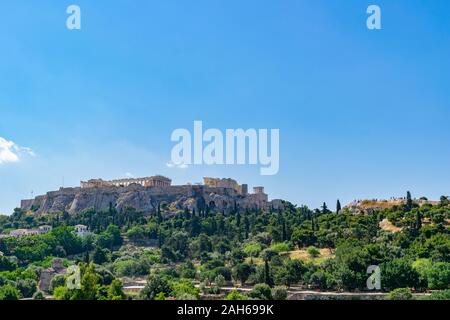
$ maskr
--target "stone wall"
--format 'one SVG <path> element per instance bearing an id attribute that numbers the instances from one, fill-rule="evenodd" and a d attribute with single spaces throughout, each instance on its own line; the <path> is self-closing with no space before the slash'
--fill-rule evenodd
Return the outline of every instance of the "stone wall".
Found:
<path id="1" fill-rule="evenodd" d="M 97 210 L 107 210 L 111 206 L 120 212 L 128 207 L 132 207 L 139 211 L 147 213 L 153 213 L 161 202 L 165 202 L 174 210 L 192 209 L 197 207 L 199 198 L 211 208 L 222 210 L 232 210 L 236 207 L 242 210 L 249 209 L 267 209 L 272 207 L 266 194 L 253 194 L 243 195 L 233 188 L 221 187 L 213 187 L 201 185 L 189 185 L 162 187 L 145 187 L 134 184 L 127 187 L 106 186 L 94 188 L 67 188 L 57 191 L 49 192 L 45 195 L 39 196 L 32 200 L 24 200 L 21 204 L 23 210 L 29 210 L 33 207 L 35 213 L 49 212 L 66 212 L 74 214 L 90 208 Z"/>
<path id="2" fill-rule="evenodd" d="M 236 180 L 230 178 L 226 178 L 222 179 L 218 178 L 205 177 L 204 180 L 204 185 L 208 187 L 221 188 L 227 188 L 235 190 L 236 192 L 240 194 L 244 194 L 242 186 L 238 184 Z M 244 189 L 247 188 L 248 190 L 248 187 L 244 187 Z"/>
<path id="3" fill-rule="evenodd" d="M 23 199 L 25 200 L 21 200 L 21 202 L 20 206 L 22 209 L 29 210 L 31 209 L 33 204 L 35 200 L 36 199 Z"/>

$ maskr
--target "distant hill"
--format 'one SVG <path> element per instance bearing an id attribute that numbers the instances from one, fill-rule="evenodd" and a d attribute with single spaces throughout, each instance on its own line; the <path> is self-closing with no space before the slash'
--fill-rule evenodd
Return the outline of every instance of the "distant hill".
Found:
<path id="1" fill-rule="evenodd" d="M 372 212 L 378 210 L 389 209 L 395 206 L 405 205 L 406 201 L 406 198 L 393 198 L 389 199 L 382 199 L 384 200 L 377 199 L 367 200 L 369 199 L 363 200 L 357 200 L 352 202 L 345 207 L 351 211 L 357 213 L 363 213 Z M 419 199 L 415 199 L 412 201 L 420 206 L 427 204 L 435 205 L 439 203 L 438 201 L 431 201 L 424 198 Z"/>

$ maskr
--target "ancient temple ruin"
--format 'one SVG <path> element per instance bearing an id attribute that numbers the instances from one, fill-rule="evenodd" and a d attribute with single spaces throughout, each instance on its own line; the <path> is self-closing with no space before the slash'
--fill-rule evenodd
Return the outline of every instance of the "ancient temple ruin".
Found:
<path id="1" fill-rule="evenodd" d="M 110 186 L 123 187 L 127 187 L 133 184 L 137 184 L 146 187 L 167 187 L 171 186 L 171 179 L 160 175 L 148 177 L 140 178 L 131 178 L 110 180 L 96 179 L 91 179 L 87 181 L 81 181 L 81 188 L 92 188 Z"/>
<path id="2" fill-rule="evenodd" d="M 110 180 L 96 179 L 91 179 L 87 181 L 81 181 L 81 186 L 72 188 L 61 188 L 57 191 L 50 191 L 44 195 L 38 196 L 33 199 L 26 199 L 21 201 L 21 208 L 36 213 L 67 212 L 71 214 L 77 213 L 87 209 L 102 210 L 109 210 L 114 207 L 119 213 L 130 207 L 142 212 L 149 213 L 155 212 L 161 202 L 165 202 L 173 210 L 195 209 L 199 203 L 205 203 L 212 208 L 223 211 L 238 209 L 242 210 L 253 209 L 276 209 L 282 206 L 281 202 L 277 200 L 270 201 L 262 186 L 257 186 L 250 192 L 247 184 L 239 184 L 236 180 L 228 178 L 217 178 L 205 177 L 203 183 L 198 185 L 187 184 L 183 185 L 172 185 L 171 179 L 160 175 L 148 177 Z"/>

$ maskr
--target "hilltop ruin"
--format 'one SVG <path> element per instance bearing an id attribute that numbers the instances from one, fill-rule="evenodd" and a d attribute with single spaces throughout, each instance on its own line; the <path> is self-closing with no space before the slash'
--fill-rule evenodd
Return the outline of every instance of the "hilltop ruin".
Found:
<path id="1" fill-rule="evenodd" d="M 277 209 L 281 207 L 281 200 L 275 200 L 269 201 L 268 196 L 264 191 L 264 187 L 258 186 L 253 189 L 253 193 L 249 193 L 247 184 L 240 185 L 234 179 L 224 179 L 205 177 L 203 184 L 195 185 L 172 185 L 169 178 L 161 176 L 113 180 L 93 179 L 81 182 L 80 187 L 68 188 L 61 188 L 57 191 L 52 191 L 43 195 L 21 201 L 21 209 L 38 213 L 46 213 L 67 212 L 71 214 L 75 214 L 87 209 L 106 210 L 113 208 L 120 212 L 129 207 L 145 213 L 154 213 L 163 201 L 168 209 L 172 211 L 190 209 L 202 209 L 205 205 L 211 210 L 217 211 L 259 209 L 265 210 L 273 208 Z"/>

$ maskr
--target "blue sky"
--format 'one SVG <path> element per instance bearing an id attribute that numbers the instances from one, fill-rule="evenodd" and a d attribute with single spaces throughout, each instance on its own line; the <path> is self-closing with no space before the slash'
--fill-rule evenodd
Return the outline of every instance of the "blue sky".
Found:
<path id="1" fill-rule="evenodd" d="M 434 198 L 450 193 L 450 147 L 450 89 L 450 3 L 445 0 L 426 1 L 412 0 L 382 1 L 342 0 L 278 1 L 272 0 L 124 1 L 50 1 L 15 0 L 2 2 L 0 15 L 0 137 L 16 145 L 7 147 L 18 158 L 0 162 L 0 212 L 10 214 L 22 199 L 66 186 L 77 186 L 80 180 L 96 177 L 109 178 L 163 174 L 172 178 L 176 184 L 201 181 L 203 176 L 232 177 L 251 186 L 264 185 L 271 198 L 280 198 L 317 208 L 324 200 L 333 208 L 338 197 L 344 204 L 355 199 L 400 196 L 411 190 L 413 195 Z M 259 176 L 259 166 L 202 166 L 179 169 L 166 167 L 173 145 L 169 135 L 177 128 L 192 128 L 194 120 L 202 120 L 206 128 L 280 128 L 280 172 L 274 176 Z M 80 5 L 82 13 L 82 31 L 69 31 L 66 27 L 66 7 L 71 4 Z M 366 8 L 371 4 L 380 5 L 382 12 L 382 31 L 369 31 L 366 27 Z"/>

